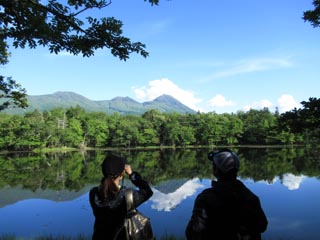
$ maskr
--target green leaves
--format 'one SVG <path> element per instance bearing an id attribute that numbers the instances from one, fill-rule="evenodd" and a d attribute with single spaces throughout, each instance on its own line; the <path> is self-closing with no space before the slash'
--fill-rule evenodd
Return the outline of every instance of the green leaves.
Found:
<path id="1" fill-rule="evenodd" d="M 314 9 L 312 10 L 305 11 L 303 15 L 303 19 L 306 21 L 309 21 L 313 27 L 319 27 L 320 25 L 320 0 L 313 0 Z"/>
<path id="2" fill-rule="evenodd" d="M 91 16 L 82 16 L 87 10 L 96 8 L 101 9 L 112 3 L 107 1 L 85 0 L 79 1 L 73 0 L 68 1 L 68 5 L 64 5 L 55 0 L 49 1 L 47 5 L 43 4 L 38 1 L 23 0 L 19 1 L 12 1 L 11 4 L 7 3 L 1 3 L 0 6 L 4 8 L 4 12 L 0 14 L 0 22 L 2 22 L 2 29 L 3 39 L 13 38 L 13 46 L 21 48 L 27 47 L 34 48 L 40 45 L 48 47 L 50 52 L 57 54 L 62 51 L 66 51 L 76 55 L 81 54 L 85 57 L 93 56 L 96 49 L 109 48 L 113 56 L 117 57 L 121 60 L 128 60 L 130 53 L 137 53 L 145 57 L 149 54 L 145 50 L 145 45 L 139 42 L 132 42 L 129 38 L 122 35 L 122 22 L 112 17 L 102 18 L 99 20 Z M 157 1 L 150 1 L 154 5 Z M 82 21 L 86 18 L 86 24 Z M 81 14 L 81 18 L 76 17 Z"/>
<path id="3" fill-rule="evenodd" d="M 303 108 L 297 109 L 292 110 L 292 111 L 281 114 L 279 121 L 279 126 L 287 131 L 287 132 L 295 134 L 297 136 L 301 135 L 304 136 L 302 141 L 306 144 L 310 144 L 319 143 L 320 123 L 320 99 L 314 98 L 309 98 L 309 101 L 301 101 Z"/>
<path id="4" fill-rule="evenodd" d="M 129 37 L 123 36 L 122 27 L 122 22 L 112 17 L 102 18 L 99 20 L 89 15 L 84 15 L 91 9 L 101 9 L 108 6 L 113 2 L 104 0 L 68 0 L 65 5 L 56 0 L 43 1 L 35 0 L 6 0 L 0 2 L 0 64 L 4 64 L 8 63 L 8 42 L 12 40 L 12 45 L 16 48 L 35 48 L 40 45 L 49 49 L 50 53 L 58 54 L 64 50 L 74 55 L 80 54 L 84 57 L 92 57 L 97 49 L 101 49 L 108 48 L 113 56 L 125 61 L 133 52 L 145 57 L 149 56 L 145 45 L 139 42 L 132 42 Z M 0 98 L 8 98 L 13 101 L 3 101 L 0 106 L 0 111 L 9 107 L 12 103 L 16 106 L 23 107 L 27 106 L 24 89 L 14 83 L 10 84 L 10 80 L 4 81 L 5 77 L 1 76 L 0 88 L 9 89 L 10 93 L 5 95 L 0 95 Z M 159 0 L 149 0 L 150 5 L 157 5 Z"/>
<path id="5" fill-rule="evenodd" d="M 23 116 L 2 114 L 0 118 L 0 149 L 7 150 L 31 150 L 37 148 L 48 147 L 52 148 L 61 147 L 69 147 L 80 148 L 84 147 L 97 148 L 119 148 L 160 147 L 164 146 L 173 147 L 202 146 L 208 147 L 237 145 L 268 145 L 319 144 L 320 122 L 319 118 L 320 99 L 310 98 L 309 101 L 302 102 L 304 108 L 285 113 L 280 115 L 271 113 L 268 109 L 256 110 L 234 114 L 203 113 L 193 114 L 163 113 L 153 109 L 146 112 L 142 115 L 121 115 L 117 113 L 111 115 L 101 112 L 86 112 L 82 107 L 59 108 L 46 112 L 35 111 L 27 113 Z"/>
<path id="6" fill-rule="evenodd" d="M 4 76 L 0 76 L 0 111 L 1 111 L 9 107 L 9 106 L 14 107 L 18 107 L 25 108 L 28 106 L 27 102 L 26 89 L 22 88 L 20 84 L 16 83 L 16 81 L 11 78 L 5 78 Z"/>

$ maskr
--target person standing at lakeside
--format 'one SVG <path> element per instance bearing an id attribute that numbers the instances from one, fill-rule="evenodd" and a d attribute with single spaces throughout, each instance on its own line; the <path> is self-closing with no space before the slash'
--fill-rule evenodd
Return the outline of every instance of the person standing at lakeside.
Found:
<path id="1" fill-rule="evenodd" d="M 121 184 L 126 173 L 132 182 L 139 190 L 133 190 L 133 204 L 135 208 L 137 207 L 150 198 L 153 194 L 152 190 L 147 181 L 143 180 L 141 176 L 138 172 L 132 170 L 131 166 L 127 164 L 126 159 L 115 155 L 107 155 L 101 166 L 103 177 L 100 185 L 91 189 L 89 193 L 89 200 L 95 219 L 92 240 L 109 239 L 126 239 L 124 227 L 122 228 L 127 212 L 125 194 L 127 188 L 121 185 Z"/>
<path id="2" fill-rule="evenodd" d="M 267 228 L 268 222 L 264 212 L 261 206 L 259 198 L 246 187 L 241 181 L 237 179 L 237 175 L 240 165 L 239 157 L 232 151 L 228 149 L 224 149 L 218 152 L 210 152 L 208 155 L 209 160 L 213 162 L 213 173 L 217 180 L 212 182 L 212 186 L 199 194 L 195 201 L 191 218 L 188 223 L 185 233 L 188 240 L 203 240 L 207 239 L 214 240 L 261 240 L 261 235 Z"/>

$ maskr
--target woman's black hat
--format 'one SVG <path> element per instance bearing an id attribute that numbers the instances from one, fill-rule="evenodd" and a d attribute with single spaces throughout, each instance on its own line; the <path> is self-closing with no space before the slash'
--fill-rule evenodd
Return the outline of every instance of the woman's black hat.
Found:
<path id="1" fill-rule="evenodd" d="M 111 177 L 109 176 L 115 177 L 119 176 L 124 170 L 125 169 L 125 165 L 127 162 L 128 161 L 124 158 L 119 156 L 113 155 L 107 155 L 104 160 L 102 164 L 101 163 L 102 172 L 105 178 L 106 177 Z"/>

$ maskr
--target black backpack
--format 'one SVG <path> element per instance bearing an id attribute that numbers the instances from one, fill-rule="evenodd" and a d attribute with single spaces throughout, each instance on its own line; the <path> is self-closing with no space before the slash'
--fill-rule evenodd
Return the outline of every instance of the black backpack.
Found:
<path id="1" fill-rule="evenodd" d="M 119 234 L 122 230 L 125 230 L 126 240 L 153 240 L 154 238 L 151 223 L 149 218 L 145 216 L 136 209 L 134 208 L 133 203 L 133 190 L 129 188 L 129 189 L 126 190 L 125 195 L 127 209 L 127 213 L 124 222 L 123 226 L 120 228 L 114 238 L 116 240 Z"/>

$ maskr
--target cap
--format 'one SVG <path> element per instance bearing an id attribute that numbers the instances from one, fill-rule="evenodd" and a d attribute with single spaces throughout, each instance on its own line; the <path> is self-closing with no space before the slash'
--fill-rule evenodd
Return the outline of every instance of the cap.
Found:
<path id="1" fill-rule="evenodd" d="M 238 156 L 232 151 L 228 149 L 224 149 L 217 152 L 210 152 L 208 155 L 208 159 L 212 161 L 221 172 L 226 173 L 231 170 L 233 169 L 237 169 L 238 170 L 240 166 L 240 162 Z"/>
<path id="2" fill-rule="evenodd" d="M 127 162 L 127 161 L 125 158 L 113 155 L 107 155 L 102 164 L 101 163 L 102 172 L 105 178 L 106 177 L 111 176 L 116 177 L 120 175 L 123 171 Z"/>

